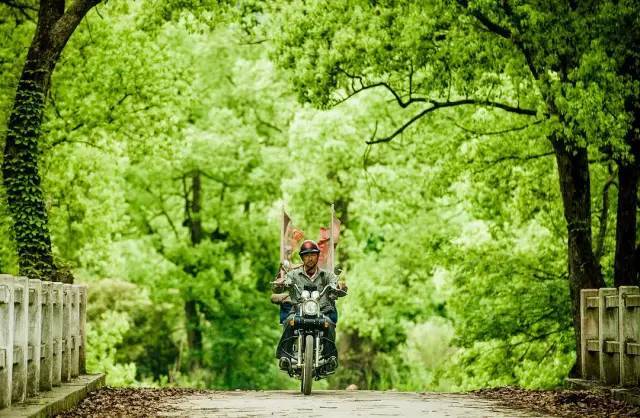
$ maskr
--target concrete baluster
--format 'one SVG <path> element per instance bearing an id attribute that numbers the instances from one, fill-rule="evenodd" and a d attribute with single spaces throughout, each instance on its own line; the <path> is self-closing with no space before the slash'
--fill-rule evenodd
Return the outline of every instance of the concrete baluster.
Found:
<path id="1" fill-rule="evenodd" d="M 13 356 L 14 334 L 14 277 L 7 275 L 0 275 L 0 408 L 11 406 L 12 390 Z"/>
<path id="2" fill-rule="evenodd" d="M 581 292 L 581 301 L 580 305 L 581 313 L 581 367 L 582 377 L 585 379 L 599 379 L 600 374 L 599 363 L 599 318 L 598 309 L 599 303 L 598 290 L 594 289 L 583 289 Z"/>
<path id="3" fill-rule="evenodd" d="M 42 313 L 41 296 L 42 284 L 41 280 L 29 279 L 28 307 L 28 341 L 27 386 L 26 397 L 34 397 L 39 391 L 40 370 L 41 358 L 40 352 L 41 348 L 41 327 Z"/>
<path id="4" fill-rule="evenodd" d="M 640 288 L 636 286 L 621 286 L 619 289 L 619 330 L 620 352 L 620 384 L 624 386 L 637 386 L 640 382 Z"/>
<path id="5" fill-rule="evenodd" d="M 71 307 L 71 324 L 70 322 L 72 336 L 71 341 L 71 377 L 78 377 L 79 373 L 79 350 L 80 342 L 79 317 L 80 301 L 79 286 L 73 285 L 71 291 L 71 298 L 72 302 Z"/>
<path id="6" fill-rule="evenodd" d="M 14 337 L 12 381 L 12 403 L 23 402 L 26 396 L 27 382 L 28 346 L 28 292 L 29 288 L 28 279 L 24 277 L 15 277 L 14 292 Z"/>
<path id="7" fill-rule="evenodd" d="M 53 360 L 52 383 L 53 386 L 59 386 L 61 382 L 62 361 L 63 317 L 63 283 L 52 283 L 53 299 L 52 337 L 53 341 L 52 346 Z"/>
<path id="8" fill-rule="evenodd" d="M 40 370 L 40 376 L 39 385 L 40 391 L 47 391 L 52 389 L 53 353 L 53 293 L 52 295 L 53 286 L 51 282 L 44 281 L 41 285 L 41 329 Z"/>
<path id="9" fill-rule="evenodd" d="M 61 376 L 62 382 L 68 382 L 71 378 L 71 371 L 72 363 L 71 365 L 72 351 L 72 331 L 71 327 L 72 303 L 72 284 L 63 284 L 63 302 L 62 343 L 63 350 L 62 357 L 62 369 Z"/>
<path id="10" fill-rule="evenodd" d="M 607 384 L 618 384 L 620 380 L 620 353 L 618 333 L 619 333 L 618 318 L 619 320 L 618 304 L 619 300 L 617 288 L 599 288 L 599 302 L 600 306 L 599 315 L 599 336 L 600 358 L 600 382 Z"/>
<path id="11" fill-rule="evenodd" d="M 79 359 L 79 370 L 80 374 L 86 374 L 86 318 L 87 298 L 88 294 L 86 286 L 79 286 L 79 295 L 80 299 L 79 308 L 79 332 L 80 336 Z"/>

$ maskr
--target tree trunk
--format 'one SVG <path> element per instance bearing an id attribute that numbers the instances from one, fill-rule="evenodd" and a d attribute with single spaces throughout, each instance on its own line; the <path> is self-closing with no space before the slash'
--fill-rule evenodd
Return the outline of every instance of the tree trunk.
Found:
<path id="1" fill-rule="evenodd" d="M 15 237 L 21 275 L 44 280 L 53 280 L 55 269 L 52 253 L 47 212 L 41 187 L 41 180 L 38 169 L 38 140 L 44 105 L 52 69 L 52 64 L 30 56 L 37 54 L 32 47 L 17 88 L 13 109 L 8 124 L 8 130 L 5 142 L 2 170 L 4 187 L 6 191 L 8 208 L 13 220 L 13 230 Z"/>
<path id="2" fill-rule="evenodd" d="M 630 158 L 625 161 L 618 161 L 619 172 L 618 179 L 619 184 L 616 229 L 616 248 L 614 266 L 614 283 L 616 287 L 624 285 L 640 285 L 640 268 L 638 264 L 640 260 L 637 256 L 637 230 L 638 190 L 640 179 L 640 133 L 640 102 L 631 94 L 625 102 L 625 109 L 635 117 L 630 126 L 625 139 L 630 149 Z M 638 81 L 640 70 L 637 60 L 630 60 L 622 67 L 622 72 Z"/>
<path id="3" fill-rule="evenodd" d="M 635 156 L 634 162 L 620 163 L 618 177 L 619 181 L 618 202 L 616 226 L 616 247 L 614 267 L 614 283 L 615 287 L 627 285 L 639 285 L 640 281 L 638 275 L 640 271 L 635 259 L 636 243 L 637 211 L 637 203 L 638 186 L 640 174 L 640 166 L 637 162 L 639 157 Z"/>
<path id="4" fill-rule="evenodd" d="M 189 357 L 189 368 L 192 370 L 201 367 L 202 349 L 202 334 L 199 313 L 197 309 L 197 301 L 192 298 L 185 300 L 184 309 L 186 320 L 187 342 Z"/>
<path id="5" fill-rule="evenodd" d="M 568 261 L 569 283 L 573 322 L 575 333 L 577 361 L 569 374 L 577 377 L 580 367 L 580 289 L 605 287 L 600 266 L 595 257 L 592 245 L 591 214 L 590 181 L 588 154 L 586 148 L 567 148 L 567 142 L 554 137 L 552 141 L 557 161 L 561 193 L 563 201 L 565 219 L 567 223 L 568 235 Z"/>
<path id="6" fill-rule="evenodd" d="M 87 1 L 77 0 L 65 11 L 65 1 L 41 0 L 35 35 L 30 46 L 17 88 L 13 106 L 8 122 L 2 167 L 3 181 L 7 196 L 8 209 L 13 221 L 12 229 L 15 236 L 19 262 L 20 274 L 36 279 L 59 281 L 52 253 L 47 211 L 44 199 L 38 167 L 40 129 L 47 95 L 49 91 L 51 75 L 63 49 L 74 30 L 86 14 L 98 1 Z"/>
<path id="7" fill-rule="evenodd" d="M 200 314 L 197 307 L 198 302 L 192 293 L 191 287 L 189 286 L 184 306 L 187 334 L 187 341 L 189 352 L 189 368 L 192 370 L 201 366 L 202 353 L 202 332 L 200 320 Z M 201 217 L 201 201 L 202 197 L 201 188 L 201 177 L 200 173 L 196 171 L 191 177 L 191 198 L 185 194 L 185 207 L 187 216 L 186 223 L 189 228 L 191 243 L 192 247 L 196 247 L 201 241 L 203 236 Z M 185 266 L 188 273 L 195 279 L 198 273 L 197 266 Z"/>
<path id="8" fill-rule="evenodd" d="M 192 194 L 190 216 L 190 228 L 191 244 L 194 246 L 198 245 L 202 240 L 203 234 L 201 215 L 201 204 L 202 196 L 201 175 L 197 170 L 192 176 Z"/>

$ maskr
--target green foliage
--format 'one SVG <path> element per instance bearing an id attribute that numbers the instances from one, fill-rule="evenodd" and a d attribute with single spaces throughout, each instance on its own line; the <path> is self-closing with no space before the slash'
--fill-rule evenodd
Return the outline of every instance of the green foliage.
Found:
<path id="1" fill-rule="evenodd" d="M 279 215 L 283 205 L 310 239 L 329 221 L 328 208 L 332 202 L 343 225 L 338 253 L 351 294 L 338 303 L 342 369 L 326 386 L 342 388 L 352 382 L 369 389 L 426 390 L 465 390 L 502 384 L 544 389 L 562 384 L 575 358 L 566 266 L 566 226 L 549 135 L 562 132 L 571 146 L 585 146 L 598 160 L 591 163 L 592 208 L 600 214 L 603 188 L 611 175 L 607 159 L 630 159 L 626 136 L 631 119 L 624 102 L 638 93 L 638 83 L 619 69 L 634 54 L 624 47 L 615 50 L 608 38 L 628 43 L 631 35 L 610 29 L 616 22 L 637 20 L 632 2 L 569 13 L 559 4 L 516 2 L 511 19 L 493 2 L 472 2 L 466 12 L 455 2 L 364 2 L 241 2 L 225 8 L 213 1 L 148 1 L 133 4 L 109 2 L 87 16 L 70 41 L 53 76 L 50 98 L 41 113 L 24 113 L 25 128 L 42 115 L 42 136 L 19 133 L 16 144 L 41 152 L 39 167 L 32 163 L 11 189 L 2 191 L 22 215 L 16 231 L 41 244 L 39 233 L 49 215 L 54 255 L 89 286 L 88 369 L 107 372 L 109 385 L 178 385 L 224 389 L 295 388 L 297 383 L 278 371 L 273 355 L 280 333 L 276 306 L 269 304 L 270 282 L 277 270 Z M 33 25 L 0 18 L 0 105 L 1 121 L 7 120 L 19 73 Z M 535 64 L 549 69 L 536 80 L 517 45 L 479 28 L 472 11 L 480 11 L 536 46 Z M 0 265 L 6 273 L 18 271 L 6 205 L 0 207 Z M 367 141 L 387 135 L 432 104 L 468 99 L 485 102 L 444 107 L 429 113 L 387 144 L 367 145 Z M 601 263 L 607 281 L 613 276 L 614 219 L 594 217 L 593 229 L 606 225 Z M 616 190 L 611 191 L 609 213 L 615 213 Z M 558 67 L 571 57 L 564 74 Z M 40 198 L 47 206 L 31 208 Z M 486 103 L 503 103 L 510 111 Z M 550 99 L 557 113 L 549 116 Z"/>
<path id="2" fill-rule="evenodd" d="M 111 386 L 129 386 L 136 383 L 136 367 L 135 363 L 120 364 L 116 363 L 116 354 L 117 350 L 115 347 L 123 341 L 124 335 L 129 329 L 129 319 L 127 313 L 107 311 L 103 313 L 100 317 L 89 322 L 87 328 L 87 371 L 95 373 L 106 373 L 108 378 L 107 383 Z"/>

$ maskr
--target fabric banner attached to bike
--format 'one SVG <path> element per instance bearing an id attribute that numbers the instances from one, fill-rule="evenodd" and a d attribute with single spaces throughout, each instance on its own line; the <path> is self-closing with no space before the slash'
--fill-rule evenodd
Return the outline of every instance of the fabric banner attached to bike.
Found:
<path id="1" fill-rule="evenodd" d="M 335 250 L 339 241 L 340 227 L 341 223 L 336 217 L 332 215 L 331 226 L 330 228 L 322 227 L 320 229 L 320 237 L 318 241 L 318 245 L 321 251 L 318 264 L 321 269 L 332 270 L 335 265 Z M 333 251 L 330 247 L 330 242 L 333 241 Z M 330 236 L 333 232 L 333 237 Z"/>
<path id="2" fill-rule="evenodd" d="M 287 213 L 283 211 L 283 216 L 281 236 L 281 248 L 280 257 L 281 264 L 287 271 L 294 265 L 299 261 L 291 259 L 293 255 L 297 250 L 297 249 L 304 238 L 304 233 L 295 227 Z"/>

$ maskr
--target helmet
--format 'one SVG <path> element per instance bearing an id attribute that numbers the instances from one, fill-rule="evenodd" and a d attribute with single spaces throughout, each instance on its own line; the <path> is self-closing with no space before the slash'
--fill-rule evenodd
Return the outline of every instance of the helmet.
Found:
<path id="1" fill-rule="evenodd" d="M 300 248 L 299 254 L 301 257 L 305 254 L 314 253 L 320 254 L 320 250 L 316 242 L 312 240 L 305 240 L 302 244 Z"/>

